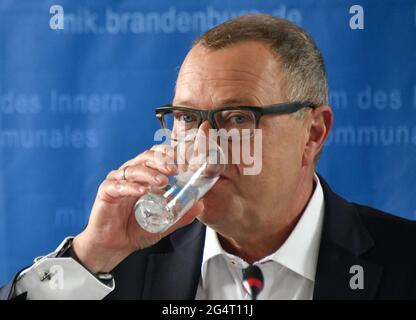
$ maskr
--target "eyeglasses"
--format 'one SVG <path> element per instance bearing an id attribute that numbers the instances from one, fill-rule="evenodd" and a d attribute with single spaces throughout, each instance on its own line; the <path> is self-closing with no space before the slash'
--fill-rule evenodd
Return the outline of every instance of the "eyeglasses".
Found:
<path id="1" fill-rule="evenodd" d="M 198 129 L 202 122 L 207 120 L 212 128 L 221 131 L 226 134 L 229 139 L 237 135 L 240 137 L 253 137 L 256 128 L 258 129 L 260 118 L 265 115 L 281 115 L 294 113 L 304 108 L 316 108 L 316 105 L 306 101 L 294 102 L 276 104 L 259 107 L 260 106 L 234 106 L 224 107 L 208 110 L 202 110 L 168 104 L 155 109 L 156 115 L 163 129 L 168 130 L 168 136 L 173 140 L 177 141 L 189 131 Z"/>

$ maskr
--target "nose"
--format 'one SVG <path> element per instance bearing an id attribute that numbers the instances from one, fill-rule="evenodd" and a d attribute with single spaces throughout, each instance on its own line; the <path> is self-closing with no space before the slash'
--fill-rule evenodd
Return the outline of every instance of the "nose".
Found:
<path id="1" fill-rule="evenodd" d="M 208 120 L 204 120 L 199 127 L 196 133 L 196 134 L 194 142 L 194 150 L 200 149 L 198 150 L 202 151 L 201 150 L 206 148 L 209 137 L 209 129 L 213 129 Z"/>
<path id="2" fill-rule="evenodd" d="M 208 120 L 204 120 L 199 127 L 197 133 L 197 139 L 198 137 L 199 136 L 207 138 L 209 134 L 209 129 L 212 129 L 212 127 L 209 122 Z"/>

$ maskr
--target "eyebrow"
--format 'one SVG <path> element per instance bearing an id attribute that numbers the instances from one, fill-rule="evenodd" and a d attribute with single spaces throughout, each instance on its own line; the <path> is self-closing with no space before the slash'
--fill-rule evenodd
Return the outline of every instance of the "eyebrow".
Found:
<path id="1" fill-rule="evenodd" d="M 217 107 L 237 105 L 253 105 L 253 103 L 248 103 L 249 100 L 247 99 L 234 98 L 231 98 L 227 99 L 221 100 L 219 104 L 215 105 Z M 179 100 L 177 101 L 173 101 L 172 104 L 178 106 L 185 106 L 194 107 L 197 106 L 190 101 L 183 100 L 185 101 Z"/>

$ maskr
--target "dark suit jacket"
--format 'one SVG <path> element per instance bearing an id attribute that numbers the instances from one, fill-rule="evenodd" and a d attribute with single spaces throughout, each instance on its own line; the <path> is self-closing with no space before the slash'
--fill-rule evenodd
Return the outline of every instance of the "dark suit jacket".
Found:
<path id="1" fill-rule="evenodd" d="M 324 221 L 318 260 L 313 299 L 416 299 L 416 222 L 407 220 L 387 214 L 371 208 L 348 202 L 334 193 L 320 176 L 324 193 L 325 205 Z M 205 226 L 196 221 L 190 225 L 177 231 L 153 246 L 134 253 L 127 258 L 114 270 L 115 274 L 116 288 L 105 299 L 194 299 L 199 281 L 205 236 Z M 364 288 L 353 290 L 350 286 L 350 279 L 356 273 L 349 273 L 352 265 L 362 266 L 364 274 Z M 13 281 L 0 290 L 0 298 L 7 299 L 13 282 Z"/>

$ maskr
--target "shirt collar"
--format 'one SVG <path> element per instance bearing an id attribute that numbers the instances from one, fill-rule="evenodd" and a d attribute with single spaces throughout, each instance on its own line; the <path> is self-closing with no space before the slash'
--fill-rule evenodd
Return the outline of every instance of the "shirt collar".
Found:
<path id="1" fill-rule="evenodd" d="M 276 262 L 310 280 L 315 282 L 315 275 L 322 229 L 324 210 L 324 202 L 323 191 L 318 177 L 315 173 L 314 178 L 316 185 L 312 196 L 304 212 L 292 232 L 283 244 L 277 251 L 253 264 L 256 264 L 271 260 Z M 240 258 L 228 253 L 221 246 L 217 234 L 214 230 L 207 226 L 201 271 L 202 278 L 205 278 L 208 260 L 220 255 L 224 256 L 227 260 L 231 259 L 245 263 Z"/>

